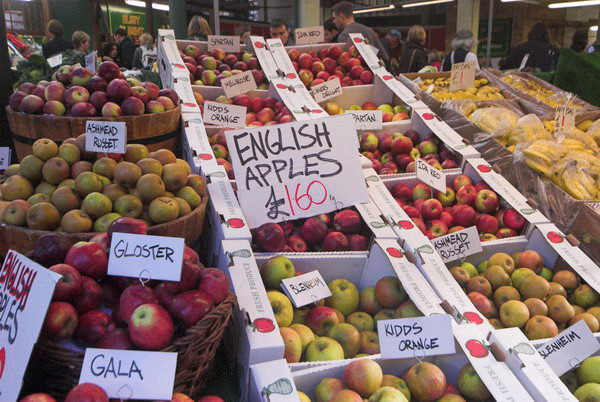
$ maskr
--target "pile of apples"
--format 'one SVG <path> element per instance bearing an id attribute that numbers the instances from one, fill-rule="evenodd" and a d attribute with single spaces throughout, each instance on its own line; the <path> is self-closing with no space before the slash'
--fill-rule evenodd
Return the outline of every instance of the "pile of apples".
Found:
<path id="1" fill-rule="evenodd" d="M 61 66 L 55 74 L 55 80 L 51 82 L 41 81 L 37 84 L 29 83 L 22 83 L 9 99 L 9 104 L 12 110 L 32 114 L 79 117 L 116 117 L 126 115 L 136 116 L 146 113 L 159 113 L 170 110 L 175 109 L 179 103 L 179 97 L 173 89 L 160 89 L 158 85 L 151 82 L 141 82 L 134 78 L 126 79 L 116 63 L 109 61 L 105 61 L 98 66 L 97 73 L 93 75 L 86 67 Z"/>
<path id="2" fill-rule="evenodd" d="M 459 285 L 464 288 L 469 298 L 482 315 L 489 319 L 490 323 L 496 328 L 515 327 L 521 328 L 529 340 L 552 338 L 565 328 L 574 324 L 580 320 L 584 320 L 592 332 L 598 332 L 600 328 L 600 295 L 587 284 L 581 284 L 578 275 L 572 271 L 564 269 L 553 271 L 546 267 L 543 259 L 537 251 L 529 249 L 511 255 L 504 253 L 496 253 L 480 263 L 475 267 L 472 263 L 466 262 L 459 266 L 453 267 L 449 270 Z"/>
<path id="3" fill-rule="evenodd" d="M 205 180 L 198 175 L 193 174 L 187 162 L 177 158 L 174 153 L 166 149 L 150 152 L 143 144 L 127 144 L 125 154 L 98 154 L 85 151 L 85 133 L 78 137 L 65 140 L 60 146 L 50 139 L 39 139 L 32 146 L 33 154 L 26 156 L 20 163 L 9 166 L 5 173 L 6 180 L 0 187 L 0 221 L 15 226 L 23 226 L 38 230 L 58 230 L 71 233 L 80 232 L 105 232 L 113 221 L 121 217 L 143 218 L 148 224 L 165 223 L 189 214 L 200 205 L 205 194 Z"/>
<path id="4" fill-rule="evenodd" d="M 254 251 L 279 252 L 307 252 L 360 251 L 368 250 L 370 235 L 360 214 L 355 209 L 349 208 L 335 212 L 320 215 L 306 219 L 302 219 L 280 223 L 265 223 L 253 231 L 253 240 L 252 245 Z"/>
<path id="5" fill-rule="evenodd" d="M 284 103 L 273 97 L 267 97 L 263 98 L 258 96 L 251 97 L 246 94 L 242 94 L 229 99 L 224 95 L 218 96 L 214 101 L 221 103 L 246 107 L 247 109 L 245 124 L 250 127 L 267 126 L 277 124 L 288 123 L 294 121 L 293 115 L 289 109 Z M 199 92 L 194 92 L 197 94 L 196 99 L 202 111 L 205 100 Z M 227 147 L 224 137 L 222 141 L 225 144 L 221 146 Z"/>
<path id="6" fill-rule="evenodd" d="M 307 88 L 321 84 L 329 80 L 339 78 L 341 87 L 360 85 L 372 84 L 373 80 L 373 74 L 365 64 L 363 60 L 355 46 L 351 46 L 346 52 L 339 45 L 333 45 L 329 47 L 320 49 L 318 52 L 312 51 L 302 53 L 296 48 L 288 50 L 288 54 L 297 73 L 299 78 Z"/>
<path id="7" fill-rule="evenodd" d="M 376 134 L 372 132 L 363 132 L 360 136 L 360 152 L 372 162 L 374 170 L 380 175 L 415 172 L 416 168 L 415 158 L 420 158 L 438 170 L 458 168 L 455 155 L 431 132 L 422 138 L 417 131 L 410 129 L 403 133 L 397 132 Z"/>
<path id="8" fill-rule="evenodd" d="M 148 227 L 144 221 L 131 218 L 120 218 L 110 225 L 108 233 L 97 234 L 88 242 L 79 242 L 70 246 L 63 236 L 52 234 L 41 236 L 34 246 L 33 257 L 36 261 L 62 276 L 56 286 L 43 326 L 42 332 L 45 337 L 56 342 L 72 338 L 76 343 L 86 347 L 121 349 L 161 350 L 167 347 L 178 333 L 195 325 L 225 299 L 229 291 L 229 281 L 224 272 L 215 268 L 205 268 L 194 250 L 185 245 L 180 282 L 166 281 L 151 281 L 144 283 L 137 278 L 107 276 L 108 256 L 113 232 L 119 232 L 145 235 Z M 132 266 L 131 270 L 137 273 L 141 268 Z"/>
<path id="9" fill-rule="evenodd" d="M 347 109 L 344 109 L 335 102 L 327 102 L 324 104 L 324 108 L 329 115 L 344 114 L 346 110 L 350 111 L 354 110 L 358 111 L 363 110 L 382 110 L 382 120 L 384 123 L 389 122 L 407 120 L 410 118 L 407 109 L 401 105 L 382 104 L 378 105 L 368 100 L 361 105 L 355 104 L 348 107 Z"/>
<path id="10" fill-rule="evenodd" d="M 313 392 L 316 401 L 343 402 L 359 402 L 363 401 L 376 402 L 388 401 L 392 402 L 424 401 L 457 402 L 469 400 L 483 401 L 490 398 L 491 394 L 471 364 L 465 364 L 458 375 L 457 383 L 458 387 L 448 383 L 445 373 L 435 363 L 425 362 L 419 362 L 408 368 L 400 377 L 389 374 L 384 374 L 380 365 L 375 361 L 368 359 L 361 359 L 350 363 L 344 368 L 343 379 L 332 377 L 324 377 L 315 388 Z M 300 401 L 307 402 L 312 400 L 305 394 L 299 391 Z"/>
<path id="11" fill-rule="evenodd" d="M 227 53 L 221 49 L 215 49 L 211 52 L 202 52 L 198 46 L 190 44 L 181 51 L 181 56 L 190 76 L 190 81 L 193 85 L 214 86 L 221 86 L 221 80 L 247 71 L 251 71 L 258 89 L 268 89 L 268 84 L 265 75 L 261 69 L 257 58 L 252 53 L 246 52 L 240 54 L 232 53 Z"/>
<path id="12" fill-rule="evenodd" d="M 445 193 L 435 190 L 423 183 L 412 185 L 398 183 L 390 188 L 390 192 L 415 225 L 430 239 L 435 238 L 473 226 L 477 227 L 481 241 L 487 241 L 516 236 L 521 232 L 527 222 L 521 214 L 512 208 L 505 208 L 501 205 L 499 196 L 482 180 L 476 183 L 467 175 L 459 174 L 453 181 L 452 187 L 447 187 Z M 413 223 L 407 222 L 405 226 L 413 227 Z"/>
<path id="13" fill-rule="evenodd" d="M 327 284 L 333 295 L 312 305 L 295 309 L 289 298 L 281 290 L 281 281 L 302 274 L 296 270 L 292 261 L 283 256 L 274 256 L 260 266 L 261 277 L 266 288 L 268 297 L 285 344 L 284 358 L 290 363 L 302 361 L 315 361 L 338 360 L 380 353 L 377 326 L 377 321 L 398 318 L 418 317 L 423 315 L 409 298 L 398 278 L 393 276 L 383 277 L 374 286 L 366 287 L 360 291 L 354 283 L 345 279 L 334 279 Z"/>
<path id="14" fill-rule="evenodd" d="M 573 371 L 567 373 L 562 376 L 561 379 L 578 400 L 581 401 L 591 400 L 592 401 L 600 395 L 600 356 L 594 356 L 587 358 Z"/>

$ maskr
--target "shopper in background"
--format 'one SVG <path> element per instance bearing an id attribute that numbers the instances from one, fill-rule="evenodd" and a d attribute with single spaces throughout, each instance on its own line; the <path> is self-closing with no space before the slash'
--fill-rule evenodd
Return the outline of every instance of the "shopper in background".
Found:
<path id="1" fill-rule="evenodd" d="M 369 44 L 375 47 L 379 50 L 377 56 L 385 62 L 386 66 L 389 66 L 389 56 L 373 29 L 366 26 L 355 21 L 353 13 L 353 3 L 346 1 L 342 1 L 332 6 L 332 14 L 335 24 L 340 31 L 337 42 L 342 43 L 346 42 L 350 44 L 351 40 L 349 35 L 352 33 L 360 33 L 367 39 Z"/>
<path id="2" fill-rule="evenodd" d="M 399 59 L 401 55 L 402 47 L 402 36 L 400 32 L 395 29 L 390 29 L 387 33 L 381 40 L 382 45 L 388 54 L 390 59 L 389 66 L 393 74 L 397 74 L 398 70 L 399 63 Z"/>
<path id="3" fill-rule="evenodd" d="M 426 37 L 426 33 L 423 27 L 418 25 L 414 25 L 408 30 L 407 40 L 399 61 L 399 73 L 406 73 L 417 72 L 428 64 L 428 56 L 424 46 Z"/>
<path id="4" fill-rule="evenodd" d="M 326 43 L 332 43 L 337 42 L 338 36 L 340 32 L 337 28 L 332 17 L 331 19 L 326 20 L 323 25 L 324 27 L 324 39 Z"/>
<path id="5" fill-rule="evenodd" d="M 239 29 L 238 33 L 240 40 L 240 44 L 245 44 L 247 39 L 251 36 L 251 29 L 248 25 L 244 25 Z"/>
<path id="6" fill-rule="evenodd" d="M 212 31 L 208 22 L 206 19 L 200 16 L 196 15 L 189 22 L 187 30 L 188 40 L 207 41 L 209 35 L 212 35 Z"/>
<path id="7" fill-rule="evenodd" d="M 42 50 L 44 58 L 48 58 L 54 55 L 62 52 L 73 47 L 72 42 L 64 38 L 64 30 L 62 24 L 57 20 L 50 20 L 47 27 L 48 35 L 51 39 L 42 45 Z"/>
<path id="8" fill-rule="evenodd" d="M 118 62 L 117 57 L 118 59 L 118 46 L 113 42 L 109 42 L 104 44 L 101 50 L 101 53 L 102 61 L 112 61 L 116 63 Z"/>
<path id="9" fill-rule="evenodd" d="M 431 50 L 428 56 L 429 60 L 429 65 L 434 66 L 437 72 L 443 71 L 442 70 L 442 62 L 445 56 L 443 52 L 439 50 L 435 49 Z"/>
<path id="10" fill-rule="evenodd" d="M 284 20 L 280 19 L 275 19 L 271 21 L 269 30 L 270 32 L 271 38 L 279 38 L 282 42 L 284 46 L 290 46 L 295 45 L 295 40 L 292 34 L 289 29 L 288 24 Z"/>
<path id="11" fill-rule="evenodd" d="M 477 70 L 481 69 L 480 68 L 477 57 L 471 50 L 474 45 L 475 41 L 473 37 L 473 33 L 468 29 L 462 29 L 457 32 L 455 38 L 451 41 L 452 52 L 445 56 L 442 63 L 442 71 L 451 71 L 453 63 L 474 62 Z"/>
<path id="12" fill-rule="evenodd" d="M 134 53 L 132 65 L 134 69 L 147 70 L 151 68 L 153 63 L 157 60 L 157 53 L 156 48 L 154 45 L 154 40 L 151 34 L 145 33 L 140 36 L 139 41 L 140 46 L 136 48 Z"/>
<path id="13" fill-rule="evenodd" d="M 136 50 L 136 46 L 133 42 L 130 37 L 127 36 L 126 31 L 122 28 L 118 28 L 114 33 L 114 37 L 116 42 L 118 46 L 118 54 L 119 66 L 123 67 L 127 69 L 132 69 L 133 56 Z"/>
<path id="14" fill-rule="evenodd" d="M 505 62 L 500 65 L 501 69 L 514 69 L 521 68 L 536 69 L 543 72 L 554 71 L 559 54 L 558 49 L 550 43 L 550 36 L 549 29 L 544 23 L 538 23 L 533 26 L 528 35 L 528 41 L 512 48 Z"/>
<path id="15" fill-rule="evenodd" d="M 82 31 L 75 31 L 73 34 L 71 39 L 73 44 L 73 48 L 65 50 L 62 57 L 62 64 L 72 65 L 76 64 L 80 64 L 81 66 L 85 66 L 85 57 L 88 53 L 90 36 L 86 33 Z"/>
<path id="16" fill-rule="evenodd" d="M 588 31 L 583 29 L 575 31 L 572 37 L 572 41 L 570 49 L 577 53 L 581 53 L 585 50 L 588 45 Z"/>

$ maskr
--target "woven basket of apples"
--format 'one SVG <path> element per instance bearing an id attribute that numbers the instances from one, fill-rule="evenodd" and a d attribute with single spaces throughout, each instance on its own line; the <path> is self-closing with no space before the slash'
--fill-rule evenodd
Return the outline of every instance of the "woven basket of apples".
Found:
<path id="1" fill-rule="evenodd" d="M 19 160 L 31 152 L 31 145 L 37 138 L 50 138 L 59 142 L 76 136 L 85 131 L 86 120 L 122 121 L 127 123 L 128 142 L 146 143 L 151 150 L 166 148 L 174 151 L 178 145 L 180 113 L 179 98 L 173 89 L 160 89 L 156 84 L 149 82 L 141 82 L 134 78 L 126 79 L 115 63 L 107 61 L 99 65 L 96 75 L 83 67 L 63 66 L 57 72 L 53 82 L 41 81 L 37 84 L 23 83 L 10 97 L 7 112 L 9 122 Z"/>
<path id="2" fill-rule="evenodd" d="M 39 139 L 32 146 L 33 153 L 23 158 L 20 164 L 11 165 L 5 172 L 6 179 L 0 188 L 0 255 L 11 249 L 24 253 L 30 251 L 36 239 L 50 231 L 56 231 L 73 240 L 88 240 L 97 232 L 105 232 L 113 221 L 121 217 L 142 218 L 149 226 L 149 234 L 185 238 L 189 244 L 194 244 L 201 235 L 208 198 L 203 177 L 192 173 L 189 165 L 167 149 L 150 152 L 146 146 L 139 144 L 127 144 L 125 154 L 98 154 L 85 151 L 85 133 L 74 139 L 68 139 L 59 146 L 51 139 Z"/>
<path id="3" fill-rule="evenodd" d="M 186 245 L 184 251 L 181 280 L 177 282 L 152 280 L 146 281 L 137 278 L 115 277 L 107 275 L 109 250 L 112 232 L 146 234 L 147 226 L 143 221 L 131 218 L 122 218 L 113 223 L 108 232 L 95 235 L 90 241 L 72 244 L 57 234 L 49 234 L 39 239 L 33 247 L 31 258 L 63 276 L 57 285 L 42 328 L 42 333 L 35 347 L 30 367 L 26 376 L 24 389 L 30 392 L 47 392 L 61 400 L 78 382 L 86 347 L 112 349 L 174 352 L 178 354 L 174 391 L 196 396 L 208 379 L 215 355 L 236 304 L 235 296 L 229 292 L 229 282 L 225 273 L 218 269 L 204 267 L 195 251 Z"/>

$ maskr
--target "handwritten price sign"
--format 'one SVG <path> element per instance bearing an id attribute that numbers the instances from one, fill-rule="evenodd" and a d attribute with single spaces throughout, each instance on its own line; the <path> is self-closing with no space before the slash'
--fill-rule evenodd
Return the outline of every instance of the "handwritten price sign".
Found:
<path id="1" fill-rule="evenodd" d="M 450 91 L 464 90 L 465 89 L 474 87 L 475 73 L 475 62 L 464 62 L 462 63 L 456 63 L 452 65 L 451 74 L 450 87 Z"/>
<path id="2" fill-rule="evenodd" d="M 358 142 L 352 118 L 346 115 L 337 116 L 272 126 L 227 131 L 226 135 L 230 150 L 241 206 L 251 229 L 266 223 L 309 217 L 367 201 L 369 197 L 363 178 L 359 156 L 356 151 Z"/>
<path id="3" fill-rule="evenodd" d="M 554 131 L 555 134 L 561 130 L 570 128 L 575 126 L 575 117 L 576 113 L 574 108 L 566 105 L 561 105 L 556 108 L 555 112 Z"/>

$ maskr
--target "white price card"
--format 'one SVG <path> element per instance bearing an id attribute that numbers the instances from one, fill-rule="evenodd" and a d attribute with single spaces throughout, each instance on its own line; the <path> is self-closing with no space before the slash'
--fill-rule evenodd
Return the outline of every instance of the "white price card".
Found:
<path id="1" fill-rule="evenodd" d="M 0 334 L 0 399 L 4 401 L 16 401 L 21 388 L 23 379 L 33 347 L 37 340 L 45 318 L 55 287 L 61 276 L 47 269 L 13 250 L 9 250 L 0 272 L 0 315 L 1 319 Z"/>
<path id="2" fill-rule="evenodd" d="M 539 353 L 559 377 L 579 365 L 583 360 L 592 355 L 600 349 L 600 344 L 591 331 L 584 320 L 580 320 L 560 333 L 551 340 L 538 349 Z"/>
<path id="3" fill-rule="evenodd" d="M 203 118 L 205 123 L 218 125 L 235 128 L 241 128 L 246 126 L 245 122 L 247 110 L 246 106 L 239 106 L 210 101 L 205 101 L 204 106 Z"/>
<path id="4" fill-rule="evenodd" d="M 481 241 L 476 226 L 472 226 L 465 229 L 432 239 L 434 247 L 442 259 L 445 263 L 466 257 L 470 255 L 478 253 L 482 251 Z"/>
<path id="5" fill-rule="evenodd" d="M 255 127 L 238 130 L 229 130 L 225 132 L 234 170 L 240 203 L 250 227 L 254 228 L 266 223 L 308 217 L 365 202 L 369 200 L 360 160 L 357 153 L 358 141 L 352 120 L 347 114 L 265 127 Z"/>
<path id="6" fill-rule="evenodd" d="M 474 84 L 475 76 L 475 62 L 470 62 L 456 63 L 452 65 L 449 91 L 465 90 L 463 89 L 473 88 Z"/>
<path id="7" fill-rule="evenodd" d="M 431 166 L 425 161 L 417 157 L 416 162 L 416 178 L 433 188 L 441 192 L 446 192 L 446 180 L 445 173 Z"/>
<path id="8" fill-rule="evenodd" d="M 176 281 L 180 281 L 183 260 L 184 242 L 182 238 L 134 234 L 116 232 L 112 234 L 111 246 L 109 253 L 108 275 L 134 277 L 144 279 Z"/>
<path id="9" fill-rule="evenodd" d="M 216 49 L 220 49 L 226 52 L 233 53 L 240 53 L 240 40 L 238 36 L 212 35 L 208 35 L 208 51 L 211 52 Z"/>
<path id="10" fill-rule="evenodd" d="M 339 77 L 334 79 L 327 81 L 319 85 L 315 86 L 311 88 L 312 92 L 314 98 L 317 103 L 321 103 L 325 101 L 336 97 L 343 94 L 343 90 L 340 83 Z"/>
<path id="11" fill-rule="evenodd" d="M 88 348 L 86 350 L 79 380 L 79 384 L 90 382 L 101 387 L 107 392 L 109 398 L 121 400 L 171 400 L 174 384 L 177 360 L 177 353 L 106 349 Z"/>
<path id="12" fill-rule="evenodd" d="M 427 317 L 419 317 L 385 320 L 381 320 L 377 322 L 377 327 L 381 354 L 383 359 L 401 358 L 422 358 L 428 356 L 442 355 L 455 353 L 455 344 L 452 325 L 452 316 L 443 314 L 445 315 L 434 315 Z"/>
<path id="13" fill-rule="evenodd" d="M 0 171 L 4 171 L 5 170 L 10 166 L 11 160 L 11 149 L 8 147 L 0 147 Z"/>
<path id="14" fill-rule="evenodd" d="M 380 110 L 346 110 L 345 113 L 352 115 L 354 122 L 355 128 L 358 130 L 377 130 L 383 128 L 383 119 L 382 121 L 383 112 Z"/>
<path id="15" fill-rule="evenodd" d="M 325 41 L 324 38 L 324 26 L 316 26 L 314 27 L 296 28 L 294 32 L 295 32 L 295 39 L 296 45 L 301 45 L 321 43 Z"/>
<path id="16" fill-rule="evenodd" d="M 47 61 L 50 67 L 53 68 L 58 66 L 62 64 L 63 57 L 62 53 L 59 53 L 47 59 Z"/>
<path id="17" fill-rule="evenodd" d="M 127 137 L 126 122 L 112 122 L 106 121 L 88 120 L 86 123 L 86 141 L 85 148 L 87 152 L 115 153 L 124 154 L 125 152 Z"/>
<path id="18" fill-rule="evenodd" d="M 87 69 L 92 73 L 96 73 L 97 56 L 97 52 L 96 49 L 85 56 L 85 64 Z"/>
<path id="19" fill-rule="evenodd" d="M 561 105 L 556 107 L 555 113 L 554 126 L 554 134 L 561 130 L 570 128 L 575 126 L 575 118 L 576 112 L 574 108 L 566 105 Z"/>
<path id="20" fill-rule="evenodd" d="M 226 96 L 229 100 L 234 97 L 248 92 L 257 89 L 257 86 L 251 71 L 246 71 L 246 72 L 229 77 L 221 80 L 221 84 L 224 90 Z"/>
<path id="21" fill-rule="evenodd" d="M 290 278 L 282 280 L 281 287 L 289 298 L 297 309 L 308 304 L 316 302 L 324 298 L 331 296 L 332 294 L 325 281 L 317 270 L 315 270 L 310 272 Z"/>

